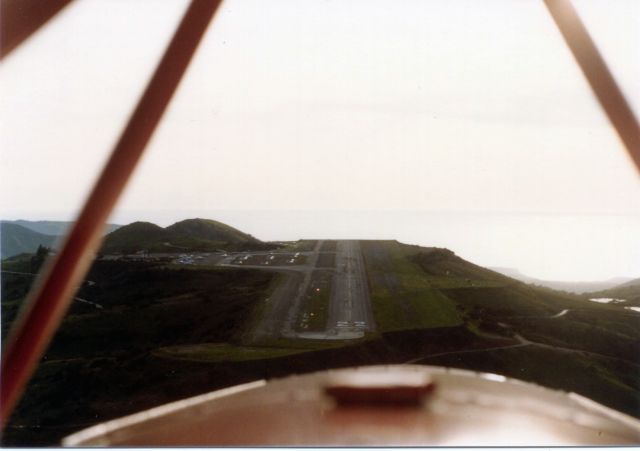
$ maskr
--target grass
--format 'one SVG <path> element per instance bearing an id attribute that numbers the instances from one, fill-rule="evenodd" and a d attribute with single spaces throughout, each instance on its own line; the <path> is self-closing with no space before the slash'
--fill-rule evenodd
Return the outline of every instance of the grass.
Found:
<path id="1" fill-rule="evenodd" d="M 339 348 L 346 346 L 350 346 L 374 337 L 366 337 L 356 340 L 323 340 L 298 338 L 275 337 L 262 340 L 260 346 L 275 348 L 295 349 L 305 351 L 316 351 Z"/>
<path id="2" fill-rule="evenodd" d="M 578 311 L 588 311 L 606 314 L 610 312 L 625 312 L 621 307 L 591 302 L 578 296 L 518 283 L 512 285 L 500 287 L 470 287 L 441 289 L 444 294 L 463 305 L 472 305 L 493 316 L 537 316 L 552 315 L 564 309 L 570 309 Z"/>
<path id="3" fill-rule="evenodd" d="M 554 346 L 569 347 L 635 361 L 640 352 L 640 335 L 637 318 L 619 306 L 594 303 L 580 298 L 522 284 L 499 288 L 468 288 L 443 290 L 446 295 L 457 302 L 469 321 L 475 321 L 487 325 L 502 323 L 508 324 L 517 332 L 529 339 Z M 565 309 L 570 311 L 559 319 L 551 317 Z"/>
<path id="4" fill-rule="evenodd" d="M 413 253 L 406 247 L 395 241 L 381 241 L 372 243 L 364 242 L 363 251 L 369 281 L 370 295 L 377 325 L 381 332 L 397 330 L 455 326 L 461 324 L 462 320 L 453 302 L 438 290 L 434 289 L 429 276 L 410 257 Z M 372 246 L 382 247 L 374 250 Z"/>
<path id="5" fill-rule="evenodd" d="M 152 354 L 158 357 L 203 362 L 238 362 L 278 358 L 307 351 L 302 349 L 298 349 L 275 347 L 257 347 L 239 346 L 228 343 L 202 343 L 192 345 L 165 347 L 155 350 Z"/>
<path id="6" fill-rule="evenodd" d="M 374 313 L 378 327 L 383 332 L 396 330 L 417 329 L 440 327 L 447 327 L 462 324 L 462 320 L 459 315 L 453 302 L 437 290 L 433 289 L 424 289 L 417 291 L 408 291 L 400 290 L 394 294 L 380 290 L 371 294 Z M 406 309 L 399 303 L 405 301 L 411 310 Z"/>
<path id="7" fill-rule="evenodd" d="M 631 305 L 640 306 L 640 279 L 636 279 L 634 283 L 630 285 L 620 286 L 598 292 L 590 293 L 589 297 L 593 298 L 604 297 L 623 299 L 627 301 L 627 305 Z"/>
<path id="8" fill-rule="evenodd" d="M 313 251 L 317 243 L 317 240 L 300 240 L 296 242 L 291 246 L 291 251 L 298 252 L 304 252 Z"/>
<path id="9" fill-rule="evenodd" d="M 286 276 L 280 273 L 273 273 L 271 282 L 265 291 L 264 297 L 256 302 L 241 328 L 235 333 L 233 337 L 235 341 L 246 342 L 252 342 L 251 332 L 256 329 L 260 322 L 267 314 L 267 300 L 269 295 L 274 292 L 277 286 L 283 282 L 283 280 Z"/>
<path id="10" fill-rule="evenodd" d="M 417 312 L 422 328 L 453 326 L 461 324 L 462 322 L 454 303 L 439 291 L 433 289 L 411 293 L 410 299 Z"/>
<path id="11" fill-rule="evenodd" d="M 167 385 L 180 398 L 191 388 L 182 385 L 193 376 L 185 373 L 174 381 L 174 375 L 186 368 L 184 361 L 179 366 L 167 361 L 153 363 L 150 359 L 156 349 L 171 346 L 189 346 L 203 343 L 231 343 L 258 302 L 269 294 L 273 273 L 245 270 L 168 269 L 161 265 L 144 263 L 96 261 L 86 278 L 96 283 L 83 285 L 78 296 L 103 305 L 101 309 L 79 303 L 72 304 L 8 425 L 8 433 L 3 436 L 3 445 L 53 444 L 60 434 L 68 433 L 80 424 L 87 425 L 176 399 L 167 394 Z M 6 333 L 19 305 L 34 279 L 28 276 L 11 275 L 2 278 L 2 330 Z M 298 350 L 263 350 L 256 358 L 294 353 Z M 196 385 L 204 392 L 211 384 L 206 377 Z M 131 404 L 130 398 L 148 399 L 153 394 L 147 404 Z M 3 261 L 3 268 L 26 269 L 17 263 L 6 265 Z M 47 427 L 36 435 L 33 427 Z M 230 350 L 239 348 L 228 344 L 226 354 Z M 242 377 L 234 375 L 233 382 Z M 219 359 L 225 353 L 218 351 Z"/>
<path id="12" fill-rule="evenodd" d="M 32 284 L 36 279 L 35 275 L 39 272 L 41 266 L 32 264 L 31 254 L 22 254 L 13 258 L 2 260 L 1 267 L 3 271 L 8 271 L 25 274 L 16 274 L 8 272 L 3 272 L 0 278 L 2 285 L 1 289 L 2 323 L 1 335 L 4 340 L 8 333 L 10 324 L 14 320 L 18 313 L 23 300 L 27 295 Z"/>
<path id="13" fill-rule="evenodd" d="M 574 320 L 570 316 L 559 319 L 547 318 L 519 318 L 508 321 L 521 335 L 536 342 L 590 352 L 637 363 L 640 355 L 640 337 L 638 332 L 630 335 L 615 328 L 598 326 L 594 321 L 586 321 Z"/>

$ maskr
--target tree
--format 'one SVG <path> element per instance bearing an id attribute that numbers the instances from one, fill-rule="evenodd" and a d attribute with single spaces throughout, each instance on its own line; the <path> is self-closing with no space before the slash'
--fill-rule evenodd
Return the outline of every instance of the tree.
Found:
<path id="1" fill-rule="evenodd" d="M 33 257 L 32 255 L 30 262 L 31 272 L 36 273 L 39 271 L 44 262 L 47 258 L 51 250 L 51 249 L 43 245 L 39 245 Z"/>

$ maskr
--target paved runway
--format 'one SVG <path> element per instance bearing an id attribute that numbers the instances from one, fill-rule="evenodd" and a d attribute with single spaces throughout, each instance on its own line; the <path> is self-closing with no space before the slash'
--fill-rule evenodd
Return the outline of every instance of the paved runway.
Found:
<path id="1" fill-rule="evenodd" d="M 375 324 L 371 307 L 364 263 L 360 249 L 360 242 L 353 240 L 342 240 L 337 242 L 336 262 L 326 334 L 335 335 L 339 338 L 355 338 L 363 335 L 365 331 L 375 330 Z"/>
<path id="2" fill-rule="evenodd" d="M 266 262 L 270 253 L 245 253 L 252 258 L 258 255 L 264 256 L 265 264 L 244 264 L 234 263 L 242 260 L 237 253 L 223 260 L 219 265 L 276 271 L 284 276 L 282 281 L 265 302 L 263 317 L 252 333 L 252 340 L 281 337 L 316 339 L 353 339 L 362 337 L 366 331 L 376 330 L 369 296 L 366 272 L 359 241 L 351 240 L 328 241 L 318 240 L 313 251 L 303 253 L 306 258 L 303 264 L 283 266 L 270 265 Z M 327 324 L 324 331 L 310 332 L 300 332 L 296 330 L 302 301 L 309 288 L 314 271 L 319 269 L 332 272 L 332 277 L 330 301 Z"/>

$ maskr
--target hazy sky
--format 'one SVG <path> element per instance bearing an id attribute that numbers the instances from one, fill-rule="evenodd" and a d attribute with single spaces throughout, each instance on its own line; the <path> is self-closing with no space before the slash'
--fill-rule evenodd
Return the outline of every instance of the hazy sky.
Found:
<path id="1" fill-rule="evenodd" d="M 307 0 L 226 0 L 201 46 L 119 207 L 120 212 L 153 212 L 164 218 L 173 210 L 332 209 L 597 213 L 640 214 L 640 180 L 541 1 Z M 2 218 L 70 215 L 79 205 L 128 116 L 188 2 L 182 0 L 79 0 L 3 62 L 0 72 L 1 206 Z M 574 2 L 637 113 L 640 109 L 640 1 L 581 1 Z"/>

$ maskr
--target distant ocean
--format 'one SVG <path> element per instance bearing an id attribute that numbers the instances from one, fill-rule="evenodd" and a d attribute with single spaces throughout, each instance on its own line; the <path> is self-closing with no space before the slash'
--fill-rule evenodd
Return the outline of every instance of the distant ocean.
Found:
<path id="1" fill-rule="evenodd" d="M 462 258 L 483 266 L 515 268 L 528 276 L 548 280 L 577 281 L 600 281 L 615 277 L 640 277 L 640 215 L 615 215 L 532 213 L 473 213 L 402 211 L 215 211 L 117 212 L 109 222 L 125 224 L 137 220 L 145 220 L 165 226 L 182 219 L 200 217 L 219 220 L 263 240 L 289 240 L 323 238 L 395 239 L 405 243 L 449 248 Z"/>

